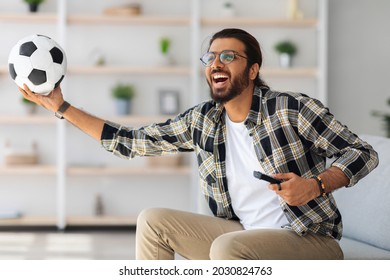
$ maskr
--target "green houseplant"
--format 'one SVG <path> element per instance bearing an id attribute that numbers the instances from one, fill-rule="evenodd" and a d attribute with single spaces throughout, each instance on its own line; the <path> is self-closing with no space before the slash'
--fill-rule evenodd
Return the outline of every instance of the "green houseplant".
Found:
<path id="1" fill-rule="evenodd" d="M 38 10 L 39 5 L 45 1 L 43 0 L 24 0 L 24 2 L 26 2 L 29 6 L 30 13 L 31 12 L 37 12 Z"/>
<path id="2" fill-rule="evenodd" d="M 26 109 L 26 113 L 29 115 L 35 114 L 37 109 L 37 105 L 33 102 L 30 101 L 22 96 L 21 99 L 21 101 L 25 108 Z"/>
<path id="3" fill-rule="evenodd" d="M 171 39 L 167 37 L 162 37 L 159 42 L 161 57 L 161 64 L 166 65 L 171 65 L 173 62 L 169 54 L 169 52 L 171 45 Z"/>
<path id="4" fill-rule="evenodd" d="M 372 114 L 373 116 L 382 118 L 384 126 L 384 127 L 386 130 L 386 135 L 389 139 L 390 137 L 390 113 L 380 112 L 382 111 L 376 111 L 376 110 L 372 112 Z M 390 107 L 390 98 L 387 99 L 387 103 Z"/>
<path id="5" fill-rule="evenodd" d="M 167 55 L 169 51 L 169 49 L 171 42 L 169 38 L 167 37 L 162 37 L 160 40 L 160 50 L 162 54 Z"/>
<path id="6" fill-rule="evenodd" d="M 112 89 L 112 97 L 116 100 L 116 104 L 117 112 L 120 115 L 125 115 L 130 114 L 131 102 L 135 95 L 135 91 L 133 86 L 129 84 L 117 83 Z"/>
<path id="7" fill-rule="evenodd" d="M 297 48 L 294 43 L 288 40 L 284 40 L 279 42 L 274 45 L 274 49 L 279 53 L 281 67 L 291 67 L 291 63 L 292 57 L 296 54 L 297 50 Z"/>

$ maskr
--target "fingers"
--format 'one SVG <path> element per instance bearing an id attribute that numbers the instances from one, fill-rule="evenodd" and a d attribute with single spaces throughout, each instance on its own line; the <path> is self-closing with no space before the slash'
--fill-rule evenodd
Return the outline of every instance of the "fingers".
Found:
<path id="1" fill-rule="evenodd" d="M 292 179 L 297 176 L 296 174 L 292 173 L 279 173 L 277 174 L 273 174 L 271 175 L 272 177 L 286 181 Z"/>
<path id="2" fill-rule="evenodd" d="M 31 98 L 29 94 L 22 88 L 18 87 L 19 90 L 22 94 L 24 98 L 31 101 Z"/>
<path id="3" fill-rule="evenodd" d="M 282 190 L 283 192 L 283 188 L 282 183 L 277 183 L 279 184 L 269 184 L 268 188 L 273 191 L 277 193 L 281 192 Z"/>

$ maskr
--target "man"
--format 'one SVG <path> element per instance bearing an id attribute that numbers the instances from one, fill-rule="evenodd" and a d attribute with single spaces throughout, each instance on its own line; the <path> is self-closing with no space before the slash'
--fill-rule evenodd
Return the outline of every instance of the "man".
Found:
<path id="1" fill-rule="evenodd" d="M 210 41 L 208 52 L 201 57 L 213 100 L 198 105 L 164 123 L 151 125 L 135 130 L 94 117 L 66 103 L 59 88 L 47 97 L 35 95 L 27 89 L 20 89 L 25 97 L 60 115 L 102 143 L 104 148 L 120 157 L 151 156 L 178 152 L 195 151 L 198 162 L 201 187 L 214 217 L 166 209 L 145 209 L 139 216 L 137 224 L 136 254 L 138 259 L 173 259 L 175 252 L 189 259 L 343 259 L 343 254 L 338 242 L 342 234 L 342 220 L 332 194 L 334 190 L 344 186 L 352 186 L 376 167 L 378 163 L 377 153 L 373 149 L 336 120 L 321 103 L 302 94 L 272 91 L 260 78 L 259 71 L 262 64 L 262 56 L 259 44 L 253 36 L 240 29 L 225 29 L 215 34 Z M 253 177 L 253 171 L 260 171 L 282 180 L 281 184 L 270 184 Z M 325 166 L 326 157 L 335 159 L 327 170 Z"/>

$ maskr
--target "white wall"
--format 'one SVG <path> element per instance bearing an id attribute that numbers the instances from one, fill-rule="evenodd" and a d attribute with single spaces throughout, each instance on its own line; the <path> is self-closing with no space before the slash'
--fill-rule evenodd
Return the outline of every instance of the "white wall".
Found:
<path id="1" fill-rule="evenodd" d="M 385 131 L 379 118 L 371 116 L 372 109 L 385 110 L 390 113 L 390 108 L 385 103 L 390 96 L 390 89 L 388 85 L 390 70 L 390 38 L 389 34 L 390 20 L 390 0 L 329 0 L 329 87 L 329 107 L 336 117 L 356 133 L 379 135 L 385 135 Z"/>

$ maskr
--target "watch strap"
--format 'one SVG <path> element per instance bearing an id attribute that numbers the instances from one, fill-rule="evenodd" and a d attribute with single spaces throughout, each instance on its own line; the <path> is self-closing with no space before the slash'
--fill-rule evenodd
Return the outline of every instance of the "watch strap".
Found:
<path id="1" fill-rule="evenodd" d="M 65 112 L 70 106 L 71 105 L 67 102 L 65 100 L 56 112 L 55 111 L 55 116 L 60 119 L 63 119 L 64 118 L 63 115 Z"/>

